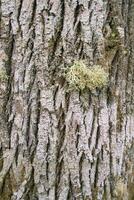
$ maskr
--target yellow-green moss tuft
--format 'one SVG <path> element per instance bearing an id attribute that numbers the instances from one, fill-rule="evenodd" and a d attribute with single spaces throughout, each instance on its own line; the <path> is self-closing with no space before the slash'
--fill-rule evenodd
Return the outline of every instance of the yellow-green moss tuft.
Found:
<path id="1" fill-rule="evenodd" d="M 5 70 L 1 69 L 0 72 L 0 82 L 5 82 L 8 78 L 8 77 Z"/>
<path id="2" fill-rule="evenodd" d="M 83 61 L 76 61 L 69 69 L 68 73 L 67 71 L 66 79 L 69 85 L 69 87 L 70 89 L 83 90 L 86 88 L 92 90 L 96 88 L 101 88 L 107 85 L 107 79 L 108 75 L 100 65 L 95 65 L 91 68 L 87 68 Z"/>

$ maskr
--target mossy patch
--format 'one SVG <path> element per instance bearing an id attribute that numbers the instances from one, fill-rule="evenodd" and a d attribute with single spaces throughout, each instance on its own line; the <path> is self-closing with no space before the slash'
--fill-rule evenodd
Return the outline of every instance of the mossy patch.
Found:
<path id="1" fill-rule="evenodd" d="M 5 70 L 3 69 L 1 69 L 0 72 L 0 82 L 3 82 L 7 81 L 8 77 Z"/>
<path id="2" fill-rule="evenodd" d="M 68 83 L 69 87 L 69 89 L 74 90 L 84 90 L 86 88 L 93 90 L 97 88 L 101 88 L 107 85 L 108 77 L 108 75 L 103 68 L 99 65 L 95 65 L 91 67 L 88 68 L 83 61 L 75 61 L 73 65 L 69 68 L 67 73 L 66 75 L 66 79 Z"/>

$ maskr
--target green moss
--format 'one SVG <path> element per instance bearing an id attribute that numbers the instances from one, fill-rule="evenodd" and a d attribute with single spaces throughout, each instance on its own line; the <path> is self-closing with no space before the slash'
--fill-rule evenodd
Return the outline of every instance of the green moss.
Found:
<path id="1" fill-rule="evenodd" d="M 0 72 L 0 82 L 5 82 L 8 78 L 8 77 L 5 70 L 1 69 Z"/>
<path id="2" fill-rule="evenodd" d="M 112 32 L 109 37 L 107 41 L 107 48 L 111 48 L 118 47 L 120 44 L 120 40 L 119 35 L 117 31 L 113 32 Z"/>
<path id="3" fill-rule="evenodd" d="M 76 61 L 69 69 L 66 75 L 66 79 L 69 85 L 70 90 L 71 89 L 80 90 L 85 90 L 83 89 L 87 88 L 91 90 L 94 90 L 96 88 L 101 88 L 105 86 L 106 86 L 107 82 L 107 78 L 108 76 L 106 72 L 104 70 L 100 65 L 94 65 L 91 69 L 91 67 L 89 68 L 85 65 L 83 61 Z"/>
<path id="4" fill-rule="evenodd" d="M 110 24 L 111 32 L 109 36 L 106 41 L 106 50 L 114 48 L 120 47 L 121 43 L 121 40 L 119 32 L 117 28 L 117 26 L 114 20 L 112 20 Z"/>

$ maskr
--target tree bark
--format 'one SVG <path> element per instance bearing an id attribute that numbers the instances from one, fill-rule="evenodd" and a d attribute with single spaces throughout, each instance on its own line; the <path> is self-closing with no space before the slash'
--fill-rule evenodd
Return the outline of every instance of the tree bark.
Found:
<path id="1" fill-rule="evenodd" d="M 134 147 L 133 143 L 134 133 L 134 17 L 134 0 L 128 0 L 42 0 L 0 0 L 0 29 L 1 33 L 0 38 L 0 70 L 6 70 L 6 74 L 8 78 L 0 82 L 0 111 L 1 111 L 0 122 L 0 200 L 7 200 L 108 200 L 120 199 L 127 200 L 134 200 L 134 193 L 133 189 L 134 185 Z M 101 90 L 97 89 L 94 91 L 72 91 L 68 92 L 66 86 L 66 81 L 63 75 L 63 68 L 67 68 L 72 65 L 75 60 L 85 60 L 89 67 L 94 64 L 98 64 L 102 66 L 109 75 L 108 85 Z"/>

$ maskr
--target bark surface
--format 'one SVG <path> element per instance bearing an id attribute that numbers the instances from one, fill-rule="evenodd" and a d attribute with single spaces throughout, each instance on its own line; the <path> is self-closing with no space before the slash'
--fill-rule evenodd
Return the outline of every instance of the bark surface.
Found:
<path id="1" fill-rule="evenodd" d="M 82 0 L 0 0 L 0 71 L 5 70 L 7 78 L 0 80 L 0 196 L 0 200 L 97 200 L 112 200 L 117 199 L 130 200 L 134 200 L 134 147 L 133 143 L 134 133 L 134 0 Z M 109 75 L 109 81 L 107 87 L 101 90 L 97 89 L 93 91 L 88 90 L 79 92 L 77 91 L 68 92 L 66 88 L 66 82 L 63 75 L 64 69 L 72 65 L 74 61 L 80 59 L 85 60 L 88 66 L 95 64 L 99 64 L 106 70 Z"/>

